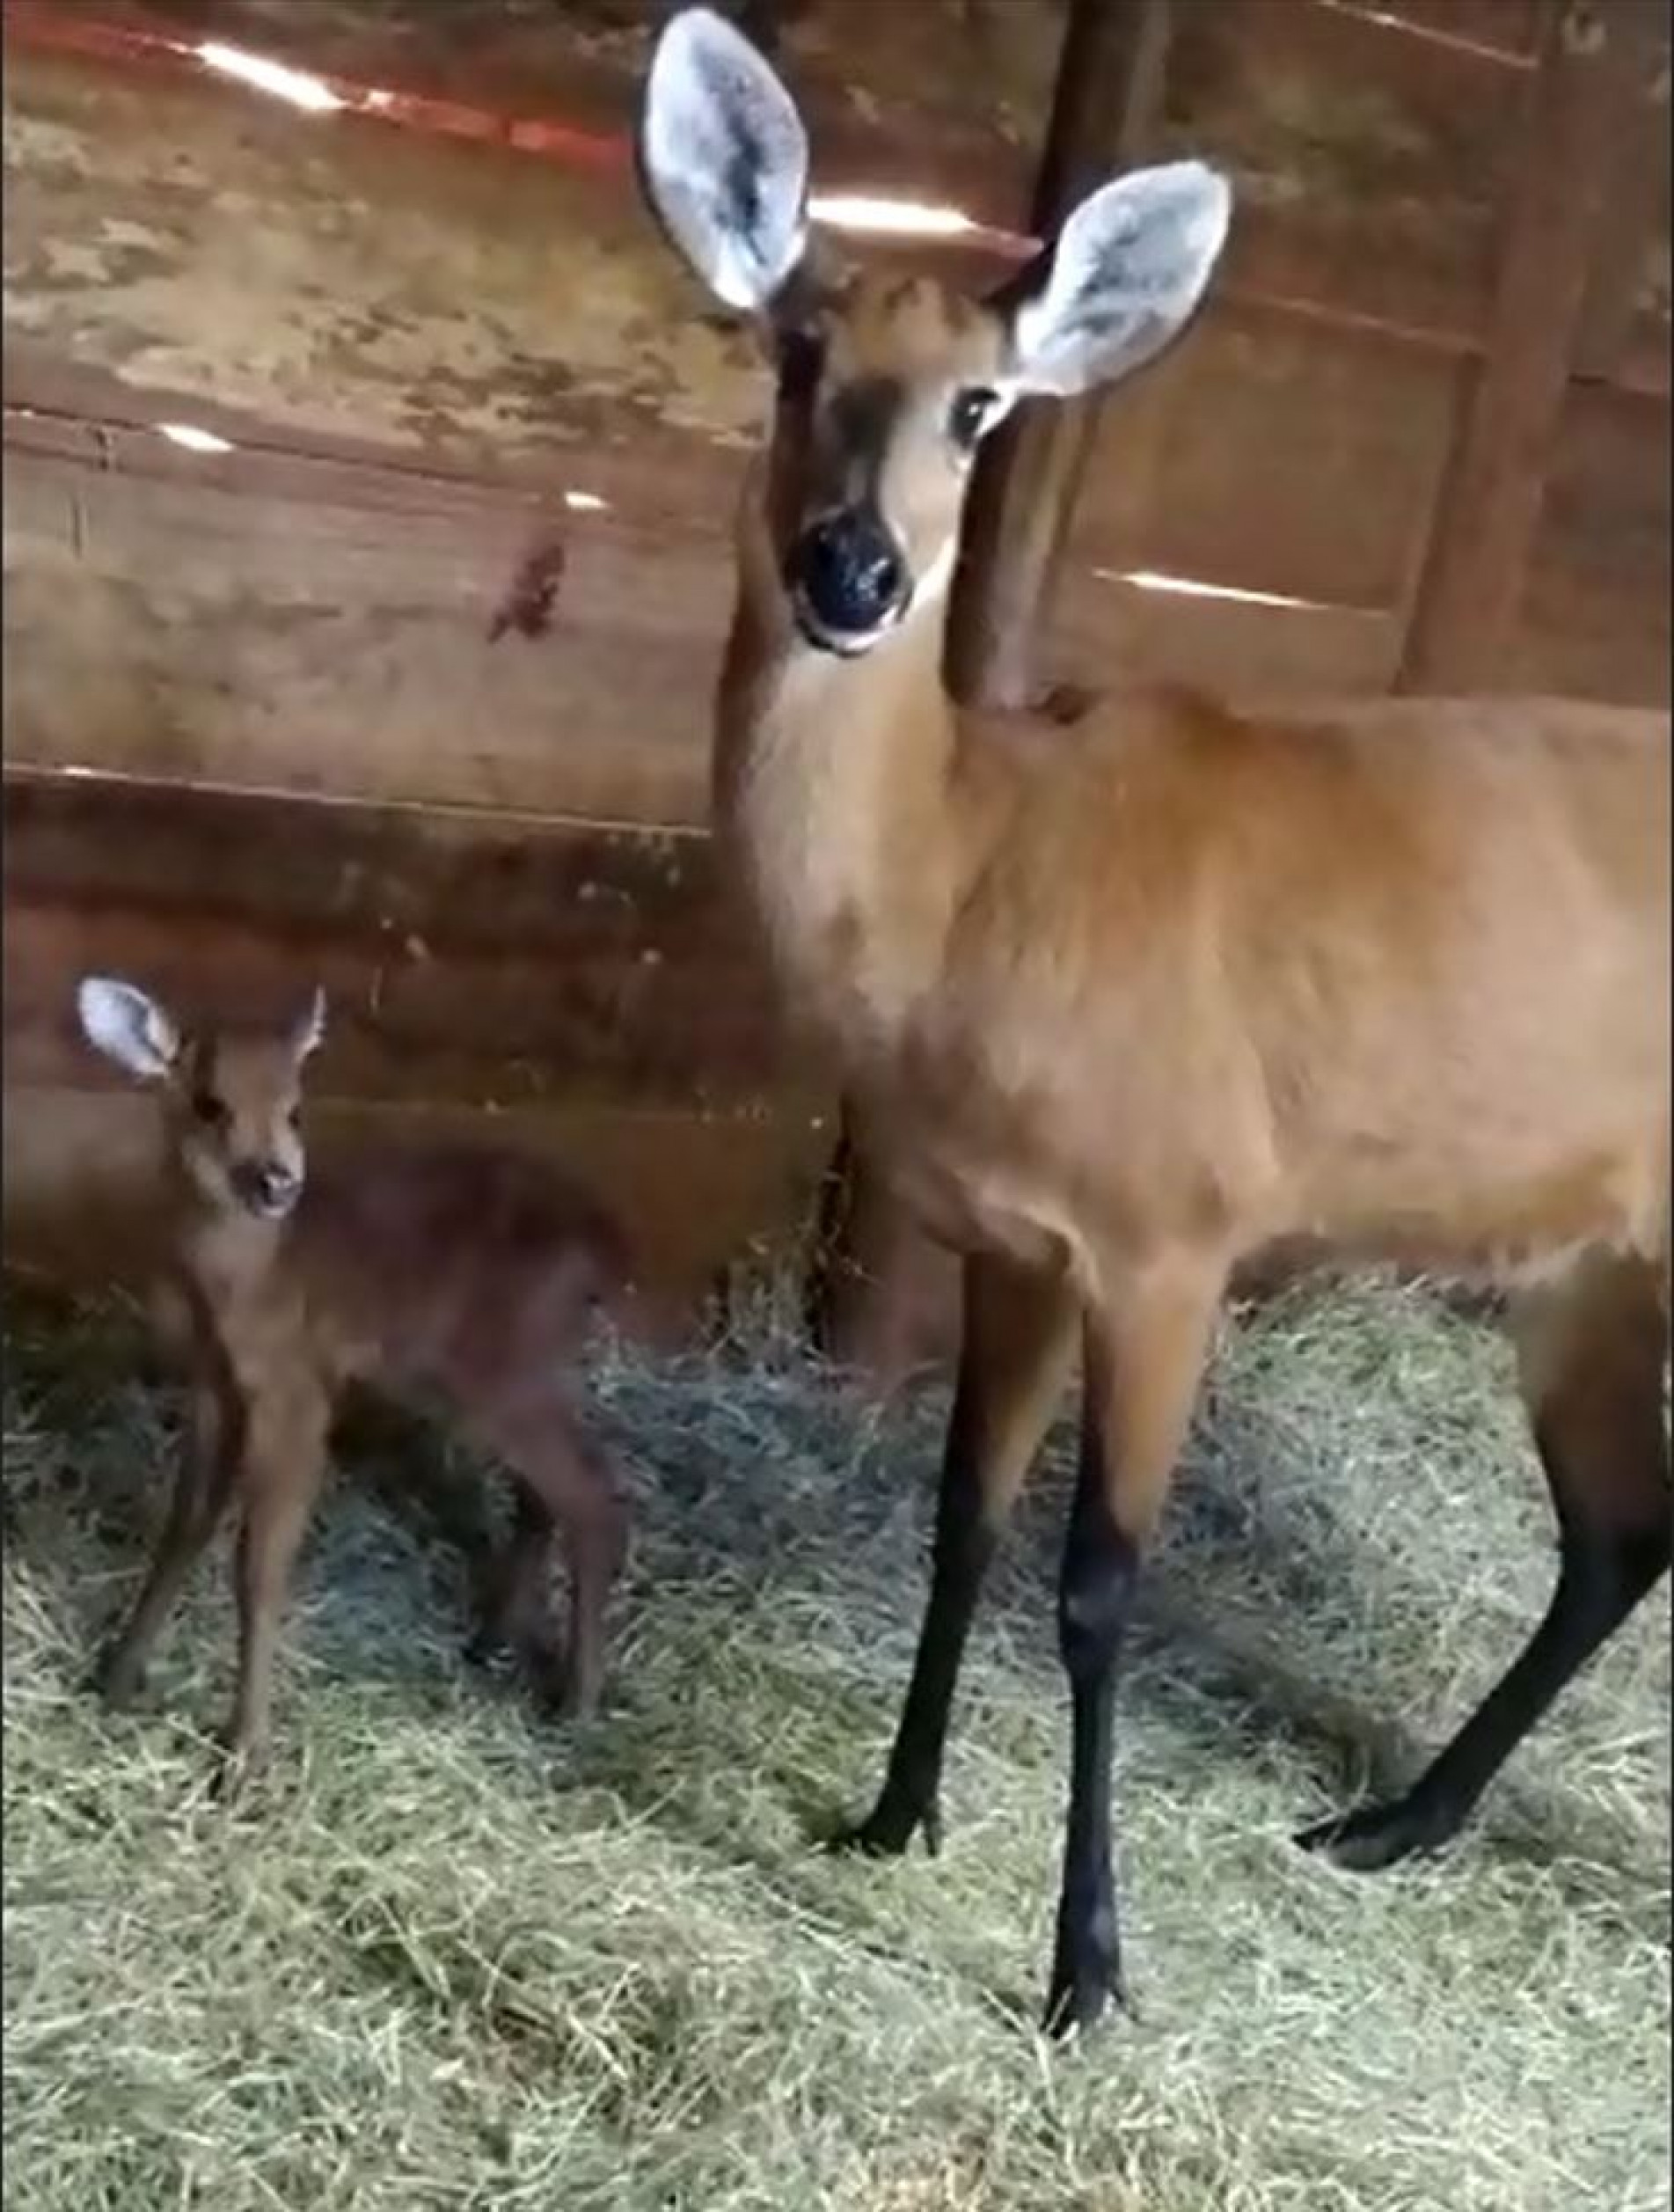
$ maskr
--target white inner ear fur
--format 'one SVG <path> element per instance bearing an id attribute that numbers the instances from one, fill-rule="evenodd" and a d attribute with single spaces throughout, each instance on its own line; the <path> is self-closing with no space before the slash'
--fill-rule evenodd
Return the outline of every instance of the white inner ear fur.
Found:
<path id="1" fill-rule="evenodd" d="M 640 134 L 640 171 L 648 199 L 672 242 L 719 299 L 735 308 L 756 312 L 767 305 L 801 260 L 807 240 L 808 141 L 793 99 L 763 57 L 731 24 L 705 7 L 692 7 L 672 18 L 659 40 L 647 77 Z"/>
<path id="2" fill-rule="evenodd" d="M 94 1047 L 131 1073 L 143 1080 L 154 1080 L 168 1074 L 180 1050 L 180 1035 L 167 1012 L 135 987 L 119 979 L 89 977 L 79 985 L 77 997 L 77 1011 L 84 1033 Z"/>
<path id="3" fill-rule="evenodd" d="M 1017 308 L 1012 325 L 1015 379 L 1024 391 L 1070 395 L 1139 367 L 1174 337 L 1194 312 L 1224 247 L 1231 218 L 1232 194 L 1225 179 L 1201 162 L 1183 161 L 1135 172 L 1099 188 L 1073 212 L 1057 238 L 1044 288 Z"/>
<path id="4" fill-rule="evenodd" d="M 306 1060 L 322 1044 L 325 1032 L 327 1004 L 324 989 L 317 986 L 306 1009 L 293 1031 L 292 1046 L 295 1058 L 298 1065 Z"/>

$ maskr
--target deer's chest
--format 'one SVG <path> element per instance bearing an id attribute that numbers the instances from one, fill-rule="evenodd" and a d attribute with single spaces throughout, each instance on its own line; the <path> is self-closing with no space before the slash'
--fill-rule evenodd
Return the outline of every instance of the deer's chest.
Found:
<path id="1" fill-rule="evenodd" d="M 1084 1268 L 1084 1239 L 1076 1194 L 1081 1185 L 1049 1078 L 1008 1073 L 975 1037 L 950 1044 L 943 1021 L 932 1040 L 908 1027 L 892 1053 L 858 1074 L 856 1087 L 866 1141 L 900 1197 L 933 1235 L 957 1250 L 998 1250 L 1031 1267 Z"/>

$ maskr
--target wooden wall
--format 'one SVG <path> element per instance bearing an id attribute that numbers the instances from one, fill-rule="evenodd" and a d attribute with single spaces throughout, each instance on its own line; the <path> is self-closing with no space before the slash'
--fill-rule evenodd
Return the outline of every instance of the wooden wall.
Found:
<path id="1" fill-rule="evenodd" d="M 639 209 L 624 156 L 654 4 L 414 0 L 14 0 L 7 8 L 5 527 L 7 1229 L 52 1250 L 76 1192 L 121 1159 L 135 1123 L 69 1034 L 69 990 L 84 965 L 125 967 L 211 1006 L 326 978 L 340 1013 L 321 1079 L 344 1128 L 461 1116 L 581 1153 L 636 1214 L 666 1274 L 686 1284 L 802 1220 L 830 1134 L 819 1072 L 786 1065 L 704 839 L 708 699 L 727 607 L 730 504 L 765 392 L 748 341 L 675 268 Z M 1106 407 L 1073 528 L 1055 648 L 1084 676 L 1122 663 L 1242 687 L 1383 689 L 1394 677 L 1462 400 L 1491 309 L 1499 223 L 1518 149 L 1541 0 L 1177 0 L 1160 143 L 1214 154 L 1234 171 L 1240 213 L 1221 294 L 1173 355 Z M 1643 113 L 1622 136 L 1583 371 L 1569 387 L 1507 681 L 1615 698 L 1668 699 L 1667 7 L 1626 0 L 1648 55 Z M 1001 230 L 1020 226 L 1063 25 L 1059 0 L 930 0 L 872 11 L 859 50 L 844 0 L 757 10 L 813 113 L 821 183 L 945 197 Z M 355 116 L 303 117 L 184 63 L 177 48 L 208 33 L 355 82 L 428 97 L 428 130 Z M 530 561 L 562 561 L 549 626 L 506 624 Z M 1283 607 L 1156 592 L 1128 580 L 1150 571 L 1290 600 Z M 218 430 L 230 452 L 187 454 L 157 435 L 170 420 Z M 966 248 L 951 258 L 983 282 L 1002 262 Z"/>

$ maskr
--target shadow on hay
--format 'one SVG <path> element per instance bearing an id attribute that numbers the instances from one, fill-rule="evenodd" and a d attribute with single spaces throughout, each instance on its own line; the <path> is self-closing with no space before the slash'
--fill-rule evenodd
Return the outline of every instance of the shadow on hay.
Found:
<path id="1" fill-rule="evenodd" d="M 753 1832 L 694 1789 L 669 1795 L 665 1775 L 675 1754 L 698 1773 L 746 1769 L 813 1841 L 872 1788 L 905 1679 L 923 1594 L 945 1393 L 924 1391 L 884 1417 L 832 1376 L 796 1360 L 746 1366 L 698 1354 L 655 1370 L 603 1363 L 596 1391 L 598 1427 L 632 1469 L 637 1528 L 626 1591 L 617 1610 L 628 1622 L 602 1728 L 561 1747 L 559 1774 L 608 1787 L 635 1810 L 778 1882 L 787 1875 L 783 1837 Z M 1211 1760 L 1246 1758 L 1255 1741 L 1286 1741 L 1316 1776 L 1323 1805 L 1395 1784 L 1414 1771 L 1422 1747 L 1396 1721 L 1400 1693 L 1375 1658 L 1422 1630 L 1414 1600 L 1350 1526 L 1347 1498 L 1280 1480 L 1282 1447 L 1262 1422 L 1218 1403 L 1195 1433 L 1136 1633 L 1128 1708 L 1154 1713 Z M 342 1425 L 337 1463 L 379 1512 L 345 1511 L 341 1489 L 327 1501 L 302 1565 L 311 1660 L 355 1678 L 414 1686 L 464 1680 L 470 1589 L 503 1524 L 505 1491 L 419 1417 L 361 1400 Z M 161 1510 L 179 1402 L 150 1361 L 134 1317 L 115 1308 L 91 1315 L 8 1295 L 9 1409 L 20 1407 L 38 1450 L 4 1496 L 7 1543 L 52 1569 L 91 1537 L 104 1555 L 99 1573 L 69 1577 L 65 1595 L 81 1650 L 68 1659 L 77 1674 L 123 1600 Z M 866 1743 L 840 1786 L 780 1745 L 753 1740 L 745 1715 L 713 1706 L 700 1717 L 654 1709 L 638 1695 L 632 1650 L 654 1639 L 665 1606 L 692 1590 L 716 1614 L 787 1608 L 842 1629 L 809 1654 L 827 1723 L 847 1744 Z M 1035 1681 L 1054 1715 L 1063 1707 L 1052 1605 L 1075 1439 L 1061 1424 L 998 1564 L 973 1650 L 979 1663 L 996 1623 L 1004 1624 L 1009 1666 Z M 1635 1845 L 1593 1813 L 1577 1836 L 1575 1805 L 1535 1798 L 1511 1776 L 1497 1791 L 1489 1824 L 1496 1849 L 1551 1866 L 1556 1828 L 1596 1861 L 1632 1864 Z M 1348 1682 L 1328 1630 L 1347 1589 L 1374 1629 L 1372 1666 Z"/>
<path id="2" fill-rule="evenodd" d="M 1124 1704 L 1132 1715 L 1165 1720 L 1175 1741 L 1201 1747 L 1205 1764 L 1248 1758 L 1256 1744 L 1284 1742 L 1315 1775 L 1320 1805 L 1296 1806 L 1296 1820 L 1409 1780 L 1434 1745 L 1391 1716 L 1401 1701 L 1397 1683 L 1374 1665 L 1348 1681 L 1327 1630 L 1346 1576 L 1367 1577 L 1356 1602 L 1381 1628 L 1378 1649 L 1413 1631 L 1413 1593 L 1359 1543 L 1344 1500 L 1263 1495 L 1265 1440 L 1257 1424 L 1240 1466 L 1232 1466 L 1224 1427 L 1211 1449 L 1199 1437 L 1182 1474 L 1173 1526 L 1142 1604 Z M 853 1611 L 859 1633 L 876 1633 L 877 1664 L 864 1674 L 839 1657 L 819 1684 L 819 1698 L 846 1736 L 868 1745 L 838 1793 L 793 1754 L 751 1741 L 744 1720 L 709 1714 L 706 1740 L 682 1732 L 691 1758 L 722 1769 L 749 1762 L 813 1843 L 857 1811 L 875 1784 L 907 1675 L 927 1566 L 934 1451 L 910 1436 L 895 1451 L 886 1427 L 840 1476 L 728 1512 L 725 1470 L 683 1469 L 693 1512 L 651 1511 L 652 1541 L 667 1546 L 662 1564 L 684 1581 L 713 1571 L 735 1578 L 752 1558 L 786 1591 L 821 1592 Z M 1055 1716 L 1066 1710 L 1054 1638 L 1054 1593 L 1074 1437 L 1062 1427 L 995 1572 L 972 1644 L 977 1668 L 997 1628 L 1004 1630 L 1008 1667 L 1027 1673 Z M 1497 1856 L 1554 1871 L 1560 1838 L 1585 1862 L 1639 1871 L 1640 1845 L 1629 1827 L 1508 1776 L 1463 1850 L 1485 1835 Z M 618 1724 L 588 1770 L 640 1813 L 771 1877 L 783 1871 L 781 1846 L 740 1832 L 723 1813 L 641 1784 L 641 1751 L 664 1724 L 635 1716 L 632 1681 L 623 1685 Z M 1524 1630 L 1518 1625 L 1488 1667 L 1509 1662 Z M 1586 1866 L 1576 1865 L 1573 1886 L 1591 1896 Z M 951 1765 L 957 1771 L 961 1728 L 956 1719 Z M 655 1572 L 639 1594 L 654 1603 Z M 925 1425 L 939 1437 L 939 1408 Z"/>

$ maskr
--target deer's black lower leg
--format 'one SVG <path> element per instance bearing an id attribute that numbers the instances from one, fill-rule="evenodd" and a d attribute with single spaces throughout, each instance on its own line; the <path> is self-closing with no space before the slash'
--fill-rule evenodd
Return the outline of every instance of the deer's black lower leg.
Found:
<path id="1" fill-rule="evenodd" d="M 985 1511 L 975 1453 L 969 1388 L 961 1383 L 953 1414 L 940 1477 L 931 1589 L 905 1703 L 879 1798 L 868 1818 L 835 1838 L 837 1846 L 879 1857 L 901 1854 L 921 1828 L 932 1854 L 940 1848 L 939 1786 L 954 1695 L 977 1597 L 998 1541 L 998 1531 Z"/>
<path id="2" fill-rule="evenodd" d="M 1393 1800 L 1369 1805 L 1304 1831 L 1297 1841 L 1353 1871 L 1374 1871 L 1443 1846 L 1457 1834 L 1505 1761 L 1580 1668 L 1615 1630 L 1665 1571 L 1670 1561 L 1670 1527 L 1665 1514 L 1653 1526 L 1624 1530 L 1568 1523 L 1563 1527 L 1560 1576 L 1549 1608 L 1520 1656 L 1463 1727 L 1406 1792 Z"/>
<path id="3" fill-rule="evenodd" d="M 1063 1566 L 1059 1605 L 1060 1648 L 1071 1696 L 1071 1775 L 1061 1892 L 1045 2025 L 1053 2034 L 1094 2024 L 1111 1999 L 1126 2005 L 1113 1866 L 1112 1813 L 1114 1718 L 1121 1652 L 1138 1578 L 1138 1549 L 1115 1522 L 1107 1501 L 1095 1447 L 1090 1441 L 1085 1447 Z"/>
<path id="4" fill-rule="evenodd" d="M 968 1258 L 964 1276 L 964 1318 L 958 1384 L 941 1469 L 931 1589 L 907 1696 L 881 1794 L 869 1818 L 834 1839 L 835 1845 L 878 1855 L 898 1854 L 921 1829 L 932 1852 L 939 1844 L 939 1785 L 952 1703 L 976 1599 L 1006 1517 L 1056 1406 L 1075 1344 L 1078 1306 L 1063 1278 L 1020 1269 L 1010 1262 L 988 1255 Z"/>

